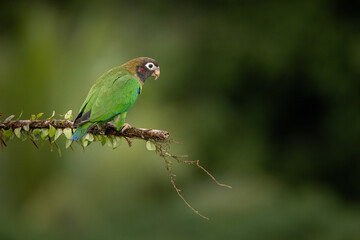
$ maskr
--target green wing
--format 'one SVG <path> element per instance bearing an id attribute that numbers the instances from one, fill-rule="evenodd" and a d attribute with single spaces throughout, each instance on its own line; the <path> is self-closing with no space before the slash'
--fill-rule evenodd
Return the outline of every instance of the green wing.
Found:
<path id="1" fill-rule="evenodd" d="M 136 101 L 139 92 L 140 86 L 138 79 L 127 71 L 123 69 L 115 68 L 101 76 L 92 88 L 82 106 L 79 114 L 75 122 L 78 125 L 88 122 L 97 122 L 110 120 L 117 115 L 128 111 Z"/>
<path id="2" fill-rule="evenodd" d="M 130 109 L 137 99 L 140 86 L 137 78 L 131 75 L 127 74 L 113 81 L 113 83 L 103 86 L 100 90 L 91 110 L 90 121 L 92 122 L 105 121 L 110 119 L 121 113 L 126 112 Z"/>

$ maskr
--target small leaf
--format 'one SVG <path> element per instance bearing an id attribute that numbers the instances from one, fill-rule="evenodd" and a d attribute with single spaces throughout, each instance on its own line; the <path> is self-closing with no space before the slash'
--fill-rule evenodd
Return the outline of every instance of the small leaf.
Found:
<path id="1" fill-rule="evenodd" d="M 54 140 L 51 142 L 55 142 L 63 132 L 63 130 L 59 128 L 59 129 L 56 130 Z"/>
<path id="2" fill-rule="evenodd" d="M 35 136 L 41 133 L 41 129 L 36 128 L 36 130 L 35 128 L 32 132 L 32 134 Z"/>
<path id="3" fill-rule="evenodd" d="M 5 119 L 4 123 L 7 123 L 11 121 L 15 116 L 16 115 L 13 115 L 9 116 L 9 117 Z"/>
<path id="4" fill-rule="evenodd" d="M 89 145 L 89 141 L 84 139 L 82 139 L 82 143 L 83 147 L 87 147 Z"/>
<path id="5" fill-rule="evenodd" d="M 17 128 L 14 130 L 15 135 L 19 138 L 21 138 L 21 127 Z"/>
<path id="6" fill-rule="evenodd" d="M 43 113 L 39 113 L 38 115 L 37 113 L 36 119 L 38 119 L 45 114 Z"/>
<path id="7" fill-rule="evenodd" d="M 156 147 L 153 142 L 149 141 L 148 142 L 147 140 L 146 145 L 147 150 L 151 151 L 155 151 L 156 149 Z"/>
<path id="8" fill-rule="evenodd" d="M 72 142 L 70 139 L 67 139 L 66 142 L 66 149 L 69 148 Z"/>
<path id="9" fill-rule="evenodd" d="M 24 141 L 28 139 L 28 134 L 23 130 L 20 132 L 22 133 L 21 138 L 22 141 Z"/>
<path id="10" fill-rule="evenodd" d="M 89 138 L 89 133 L 87 133 L 81 138 L 84 140 L 88 140 Z"/>
<path id="11" fill-rule="evenodd" d="M 65 128 L 63 131 L 64 134 L 67 139 L 71 139 L 72 135 L 72 132 L 71 128 Z"/>
<path id="12" fill-rule="evenodd" d="M 110 147 L 114 146 L 113 145 L 113 141 L 112 137 L 107 137 L 108 141 L 107 139 L 107 145 Z"/>
<path id="13" fill-rule="evenodd" d="M 30 135 L 33 140 L 35 141 L 39 140 L 39 137 L 34 135 L 32 132 L 31 135 Z"/>
<path id="14" fill-rule="evenodd" d="M 67 120 L 72 120 L 72 110 L 70 110 L 65 114 L 64 118 Z"/>
<path id="15" fill-rule="evenodd" d="M 23 129 L 28 132 L 30 128 L 29 125 L 30 124 L 27 124 L 23 126 Z"/>
<path id="16" fill-rule="evenodd" d="M 88 139 L 92 139 L 90 138 L 94 139 L 94 138 L 87 134 L 86 133 L 85 137 L 84 137 L 80 140 L 82 140 L 82 146 L 84 147 L 86 147 L 89 146 L 92 142 Z"/>
<path id="17" fill-rule="evenodd" d="M 108 137 L 107 136 L 103 136 L 101 140 L 102 147 L 103 146 L 108 142 Z"/>
<path id="18" fill-rule="evenodd" d="M 13 135 L 13 131 L 10 127 L 9 129 L 4 131 L 3 133 L 3 137 L 4 136 L 8 138 L 12 136 Z"/>
<path id="19" fill-rule="evenodd" d="M 32 121 L 36 120 L 36 116 L 32 114 L 30 120 L 31 121 Z"/>
<path id="20" fill-rule="evenodd" d="M 18 121 L 20 119 L 23 113 L 24 112 L 21 112 L 17 119 Z"/>
<path id="21" fill-rule="evenodd" d="M 113 149 L 116 149 L 119 145 L 120 147 L 121 142 L 121 138 L 117 136 L 115 137 L 113 137 L 112 141 L 113 139 L 113 144 L 112 145 Z"/>
<path id="22" fill-rule="evenodd" d="M 48 118 L 51 119 L 55 116 L 55 110 L 53 110 L 53 112 L 51 116 Z"/>
<path id="23" fill-rule="evenodd" d="M 97 140 L 101 142 L 102 142 L 102 136 L 100 135 L 96 135 L 94 136 L 96 139 Z"/>
<path id="24" fill-rule="evenodd" d="M 49 137 L 53 137 L 54 136 L 56 132 L 56 128 L 51 125 L 49 125 Z"/>
<path id="25" fill-rule="evenodd" d="M 89 132 L 89 136 L 88 140 L 91 142 L 95 141 L 94 135 L 90 133 Z"/>
<path id="26" fill-rule="evenodd" d="M 85 137 L 82 138 L 86 140 L 88 141 L 91 142 L 95 141 L 94 140 L 94 138 L 93 134 L 89 133 L 88 132 L 85 136 Z"/>
<path id="27" fill-rule="evenodd" d="M 42 129 L 41 130 L 41 138 L 44 140 L 49 134 L 49 130 L 44 128 Z"/>

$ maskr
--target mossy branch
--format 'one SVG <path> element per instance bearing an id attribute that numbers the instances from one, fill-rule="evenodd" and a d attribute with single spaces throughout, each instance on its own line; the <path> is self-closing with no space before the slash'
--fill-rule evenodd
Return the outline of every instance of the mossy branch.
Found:
<path id="1" fill-rule="evenodd" d="M 124 132 L 116 130 L 112 123 L 108 123 L 102 128 L 95 124 L 84 137 L 78 142 L 84 150 L 89 145 L 93 142 L 98 141 L 103 145 L 106 144 L 114 149 L 119 146 L 122 138 L 125 138 L 130 148 L 132 144 L 131 139 L 140 139 L 146 141 L 146 148 L 150 151 L 155 151 L 164 159 L 167 171 L 168 171 L 171 183 L 179 196 L 193 212 L 197 214 L 208 221 L 207 217 L 201 214 L 188 203 L 180 192 L 180 189 L 176 186 L 172 167 L 172 163 L 169 158 L 175 159 L 179 163 L 193 164 L 209 175 L 216 184 L 223 187 L 231 188 L 230 186 L 220 183 L 203 167 L 199 164 L 199 160 L 193 161 L 186 161 L 182 159 L 187 155 L 179 156 L 174 155 L 169 152 L 170 143 L 177 143 L 169 138 L 169 132 L 161 130 L 139 128 L 131 127 L 127 128 Z M 64 115 L 56 115 L 65 118 L 62 120 L 55 120 L 55 111 L 50 118 L 43 120 L 38 119 L 44 114 L 31 115 L 30 120 L 13 120 L 14 114 L 0 122 L 0 144 L 2 149 L 7 146 L 6 142 L 15 136 L 23 140 L 30 139 L 37 149 L 38 147 L 36 141 L 40 139 L 49 142 L 51 152 L 53 149 L 53 144 L 57 149 L 61 158 L 61 150 L 56 141 L 63 134 L 66 138 L 66 148 L 70 147 L 73 151 L 71 137 L 74 131 L 72 117 L 72 111 L 70 110 Z M 20 114 L 19 119 L 22 114 Z"/>
<path id="2" fill-rule="evenodd" d="M 130 138 L 137 138 L 147 140 L 159 141 L 163 141 L 169 138 L 169 132 L 161 130 L 150 129 L 131 127 L 127 128 L 124 132 L 117 131 L 112 124 L 108 123 L 104 129 L 99 127 L 95 124 L 88 132 L 95 135 L 109 135 L 125 137 Z M 73 128 L 73 121 L 67 120 L 33 120 L 35 121 L 27 120 L 16 120 L 14 121 L 0 121 L 0 128 L 5 130 L 10 129 L 24 128 L 29 127 L 29 129 L 49 129 L 50 125 L 56 129 Z"/>

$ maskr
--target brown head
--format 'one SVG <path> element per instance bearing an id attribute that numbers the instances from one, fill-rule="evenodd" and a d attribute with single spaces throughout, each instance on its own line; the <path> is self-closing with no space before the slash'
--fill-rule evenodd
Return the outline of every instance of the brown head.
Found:
<path id="1" fill-rule="evenodd" d="M 148 77 L 155 77 L 155 81 L 160 75 L 160 69 L 156 60 L 146 57 L 140 57 L 131 60 L 121 66 L 125 68 L 137 77 L 142 84 L 143 84 Z"/>

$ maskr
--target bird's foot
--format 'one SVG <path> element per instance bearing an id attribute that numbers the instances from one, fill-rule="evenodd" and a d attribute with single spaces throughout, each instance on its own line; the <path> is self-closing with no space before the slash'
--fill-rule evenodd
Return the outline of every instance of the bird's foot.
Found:
<path id="1" fill-rule="evenodd" d="M 124 125 L 121 131 L 123 133 L 127 130 L 133 127 L 129 124 L 128 123 L 124 123 Z"/>

